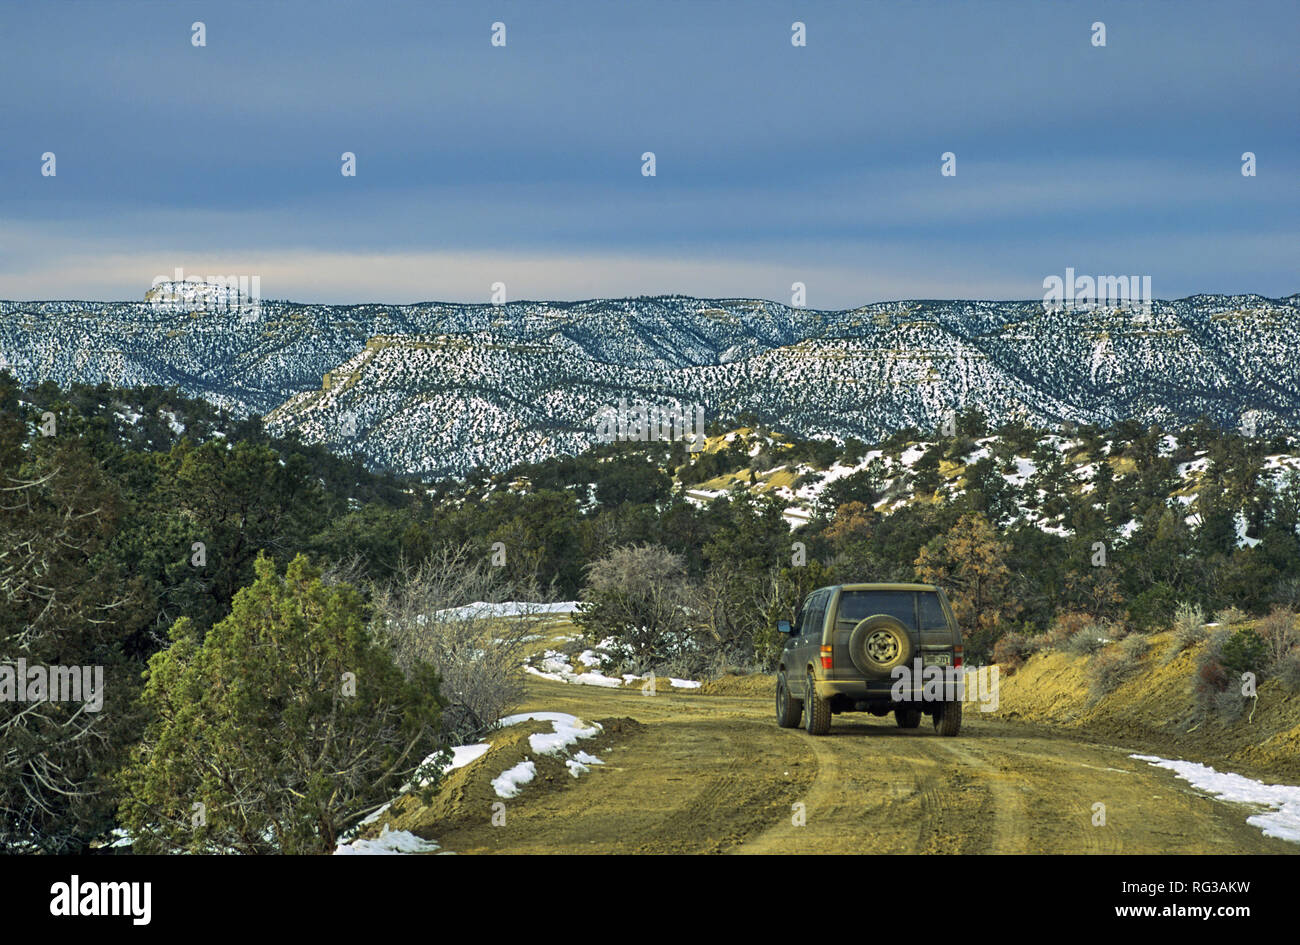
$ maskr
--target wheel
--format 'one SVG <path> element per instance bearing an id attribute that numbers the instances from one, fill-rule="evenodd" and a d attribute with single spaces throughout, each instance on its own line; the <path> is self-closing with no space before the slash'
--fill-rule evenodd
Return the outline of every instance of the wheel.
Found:
<path id="1" fill-rule="evenodd" d="M 829 700 L 823 699 L 817 696 L 813 674 L 809 672 L 807 679 L 807 688 L 803 709 L 805 728 L 810 735 L 824 735 L 829 731 L 831 723 L 831 713 Z"/>
<path id="2" fill-rule="evenodd" d="M 922 716 L 922 712 L 920 708 L 899 706 L 894 709 L 897 725 L 903 729 L 914 729 L 918 727 Z"/>
<path id="3" fill-rule="evenodd" d="M 940 710 L 934 717 L 934 725 L 938 734 L 942 736 L 956 736 L 960 730 L 962 718 L 962 701 L 944 701 Z"/>
<path id="4" fill-rule="evenodd" d="M 855 626 L 849 641 L 850 658 L 858 670 L 865 676 L 873 678 L 888 677 L 895 667 L 906 665 L 912 655 L 912 642 L 907 630 L 899 620 L 888 615 L 878 614 L 862 620 Z"/>
<path id="5" fill-rule="evenodd" d="M 783 670 L 778 674 L 776 686 L 776 709 L 778 725 L 784 728 L 792 728 L 798 726 L 803 708 L 803 701 L 795 699 L 790 695 L 785 673 Z"/>

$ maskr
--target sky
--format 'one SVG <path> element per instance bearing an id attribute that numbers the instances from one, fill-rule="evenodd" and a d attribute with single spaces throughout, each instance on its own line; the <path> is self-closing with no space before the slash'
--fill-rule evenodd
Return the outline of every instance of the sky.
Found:
<path id="1" fill-rule="evenodd" d="M 257 275 L 263 297 L 315 302 L 487 301 L 499 281 L 509 301 L 670 294 L 791 300 L 791 284 L 802 281 L 810 308 L 844 308 L 893 299 L 1041 299 L 1044 278 L 1065 273 L 1151 276 L 1154 297 L 1253 292 L 1275 297 L 1300 292 L 1300 2 L 1280 2 L 763 2 L 382 2 L 0 1 L 0 299 L 139 300 L 158 276 Z M 343 151 L 356 155 L 356 176 L 341 174 Z M 805 23 L 806 46 L 791 44 L 794 22 Z M 493 23 L 505 23 L 505 46 L 492 46 Z M 207 46 L 192 45 L 194 22 L 204 23 Z M 955 154 L 956 176 L 941 174 L 945 151 Z M 1256 176 L 1242 176 L 1245 151 L 1255 154 Z M 655 176 L 643 175 L 643 153 L 655 153 Z M 46 152 L 55 154 L 55 176 L 42 175 Z M 1092 44 L 1097 21 L 1105 24 L 1105 47 Z"/>

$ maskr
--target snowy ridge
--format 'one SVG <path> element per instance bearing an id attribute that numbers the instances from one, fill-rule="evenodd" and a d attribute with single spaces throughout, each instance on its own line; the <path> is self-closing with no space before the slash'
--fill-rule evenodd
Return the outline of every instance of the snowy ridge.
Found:
<path id="1" fill-rule="evenodd" d="M 893 301 L 840 312 L 800 309 L 762 300 L 707 300 L 674 296 L 567 303 L 523 302 L 500 305 L 322 306 L 262 301 L 258 319 L 248 321 L 238 313 L 157 311 L 150 303 L 0 302 L 0 361 L 25 381 L 171 385 L 241 413 L 263 413 L 272 433 L 298 432 L 305 440 L 363 454 L 374 467 L 419 475 L 460 474 L 478 465 L 497 469 L 591 446 L 598 412 L 618 402 L 701 404 L 710 420 L 748 410 L 803 437 L 873 438 L 902 426 L 935 429 L 947 411 L 976 406 L 995 424 L 1008 420 L 1105 424 L 1129 417 L 1172 426 L 1204 416 L 1234 428 L 1249 414 L 1264 434 L 1300 423 L 1300 297 L 1242 296 L 1203 296 L 1155 303 L 1149 318 L 1114 309 L 1044 312 L 1041 302 Z"/>

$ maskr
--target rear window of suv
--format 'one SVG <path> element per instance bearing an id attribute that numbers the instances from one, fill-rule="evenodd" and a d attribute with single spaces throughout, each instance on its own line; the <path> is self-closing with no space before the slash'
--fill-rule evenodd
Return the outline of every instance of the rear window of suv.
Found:
<path id="1" fill-rule="evenodd" d="M 845 591 L 840 598 L 838 620 L 856 622 L 877 614 L 885 614 L 896 618 L 910 629 L 917 630 L 947 629 L 948 624 L 938 593 L 921 591 Z"/>

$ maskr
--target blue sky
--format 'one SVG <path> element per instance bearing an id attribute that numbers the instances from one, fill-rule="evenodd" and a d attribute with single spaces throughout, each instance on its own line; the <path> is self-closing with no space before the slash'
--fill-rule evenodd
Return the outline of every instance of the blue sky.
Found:
<path id="1" fill-rule="evenodd" d="M 139 299 L 157 274 L 258 274 L 264 297 L 336 302 L 487 301 L 492 282 L 505 282 L 511 300 L 671 293 L 789 299 L 791 282 L 806 282 L 809 306 L 837 308 L 896 298 L 1041 298 L 1043 278 L 1072 267 L 1079 273 L 1149 275 L 1160 299 L 1202 292 L 1294 293 L 1300 289 L 1299 5 L 1291 2 L 1186 3 L 722 2 L 335 3 L 81 2 L 0 5 L 0 298 Z M 1241 176 L 1241 152 L 1257 154 L 1258 177 Z M 357 154 L 357 177 L 340 175 L 341 152 Z M 790 45 L 792 21 L 806 23 L 807 47 Z M 190 23 L 206 23 L 207 47 L 192 47 Z M 57 154 L 57 177 L 41 177 L 41 154 Z M 641 176 L 642 152 L 656 152 L 657 177 Z M 940 176 L 943 152 L 957 154 L 957 177 Z M 490 46 L 493 21 L 506 23 L 506 48 Z M 1091 46 L 1092 22 L 1106 23 L 1106 47 Z"/>

